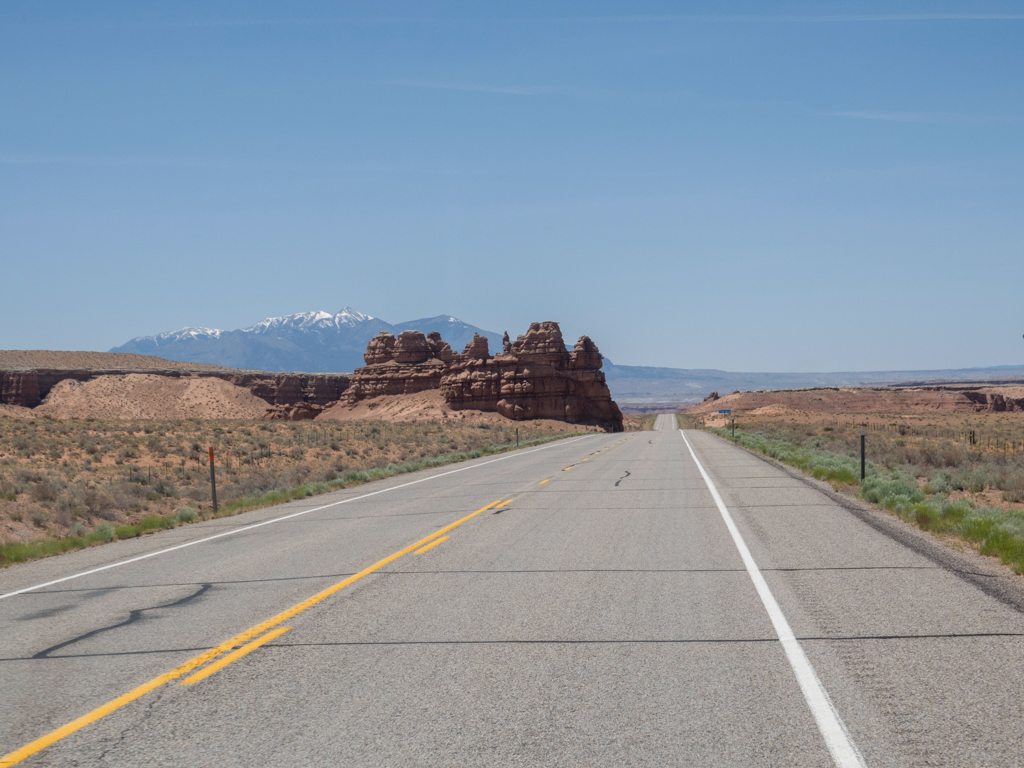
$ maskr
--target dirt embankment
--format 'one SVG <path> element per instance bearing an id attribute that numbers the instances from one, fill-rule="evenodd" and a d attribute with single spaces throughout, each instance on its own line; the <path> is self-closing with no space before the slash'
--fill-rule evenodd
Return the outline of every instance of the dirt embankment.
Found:
<path id="1" fill-rule="evenodd" d="M 446 403 L 440 390 L 434 389 L 407 395 L 385 395 L 359 401 L 353 405 L 343 401 L 328 408 L 316 417 L 318 421 L 334 420 L 339 421 L 363 421 L 382 420 L 386 421 L 416 423 L 442 421 L 450 424 L 479 425 L 502 425 L 513 429 L 521 425 L 536 430 L 560 434 L 570 431 L 604 431 L 597 427 L 574 424 L 548 419 L 532 419 L 520 422 L 512 421 L 497 413 L 472 410 L 453 411 Z"/>
<path id="2" fill-rule="evenodd" d="M 267 403 L 247 390 L 220 379 L 200 377 L 174 378 L 142 374 L 102 376 L 84 383 L 73 380 L 61 381 L 52 389 L 44 402 L 32 411 L 35 415 L 59 418 L 132 419 L 153 419 L 162 420 L 196 418 L 205 419 L 261 419 L 267 411 Z"/>
<path id="3" fill-rule="evenodd" d="M 177 362 L 149 356 L 113 353 L 24 351 L 0 351 L 0 407 L 3 415 L 32 417 L 25 409 L 35 409 L 47 401 L 49 406 L 38 413 L 67 418 L 100 417 L 92 407 L 76 413 L 73 403 L 85 404 L 89 392 L 103 393 L 104 405 L 98 406 L 105 418 L 137 418 L 140 413 L 163 414 L 154 418 L 173 418 L 172 413 L 181 413 L 185 400 L 203 400 L 203 405 L 186 407 L 184 411 L 207 413 L 201 418 L 238 418 L 240 402 L 248 402 L 242 412 L 253 413 L 251 396 L 263 402 L 261 414 L 246 417 L 261 418 L 273 407 L 316 406 L 315 410 L 338 400 L 349 386 L 349 374 L 289 373 L 242 370 L 216 366 Z M 178 385 L 156 386 L 156 378 L 178 381 Z M 202 392 L 203 396 L 189 395 L 179 402 L 179 393 Z M 177 401 L 174 406 L 161 401 L 167 396 Z M 123 405 L 120 414 L 111 409 L 116 402 Z M 93 384 L 79 392 L 74 384 Z M 198 383 L 219 380 L 223 384 Z M 224 408 L 218 411 L 218 401 Z"/>
<path id="4" fill-rule="evenodd" d="M 1024 410 L 1024 400 L 1017 395 L 1021 387 L 930 388 L 821 388 L 733 393 L 716 399 L 709 399 L 686 410 L 689 415 L 717 417 L 718 411 L 727 409 L 737 413 L 757 412 L 761 415 L 780 415 L 784 410 L 825 414 L 918 413 L 950 414 Z"/>

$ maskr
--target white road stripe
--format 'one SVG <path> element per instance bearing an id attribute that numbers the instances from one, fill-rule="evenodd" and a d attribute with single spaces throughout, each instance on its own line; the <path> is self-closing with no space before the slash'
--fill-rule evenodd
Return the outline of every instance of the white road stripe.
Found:
<path id="1" fill-rule="evenodd" d="M 867 768 L 864 760 L 825 689 L 795 636 L 744 541 L 716 487 L 696 455 L 684 432 L 679 429 L 689 451 L 711 493 L 757 592 L 767 611 L 806 700 L 835 763 L 840 768 Z"/>
<path id="2" fill-rule="evenodd" d="M 167 548 L 82 572 L 0 595 L 0 600 L 113 568 L 125 565 L 238 533 L 250 531 L 257 528 L 366 498 L 425 482 L 523 455 L 573 443 L 594 435 L 586 435 L 564 442 L 559 441 L 539 448 L 518 451 L 509 455 L 402 484 L 306 510 L 287 515 Z"/>

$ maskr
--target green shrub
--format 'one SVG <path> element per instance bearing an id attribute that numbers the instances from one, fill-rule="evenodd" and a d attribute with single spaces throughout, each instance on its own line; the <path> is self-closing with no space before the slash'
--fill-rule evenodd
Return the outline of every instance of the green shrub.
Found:
<path id="1" fill-rule="evenodd" d="M 993 482 L 993 478 L 990 472 L 981 468 L 973 468 L 955 473 L 951 478 L 951 483 L 954 489 L 968 492 L 977 493 L 984 491 Z"/>
<path id="2" fill-rule="evenodd" d="M 916 480 L 911 477 L 895 471 L 888 473 L 880 473 L 867 477 L 861 484 L 861 495 L 865 500 L 882 505 L 891 510 L 908 507 L 916 502 L 924 501 L 926 494 L 918 488 Z"/>
<path id="3" fill-rule="evenodd" d="M 940 470 L 933 473 L 929 479 L 924 489 L 925 493 L 931 494 L 938 493 L 950 493 L 953 489 L 953 485 L 952 474 L 947 470 Z"/>
<path id="4" fill-rule="evenodd" d="M 922 491 L 914 476 L 895 470 L 881 471 L 869 463 L 866 479 L 860 483 L 860 496 L 866 500 L 884 507 L 924 530 L 940 533 L 953 533 L 977 544 L 981 553 L 998 556 L 1018 573 L 1024 574 L 1024 511 L 978 508 L 969 500 L 950 501 L 943 495 L 953 490 L 982 490 L 993 483 L 993 473 L 986 468 L 974 467 L 952 473 L 945 469 L 933 473 Z M 854 465 L 859 472 L 859 459 L 846 455 L 824 451 L 817 447 L 802 446 L 760 433 L 737 434 L 738 443 L 797 467 L 822 479 L 834 480 L 848 476 L 845 471 Z M 724 435 L 726 430 L 716 429 L 711 431 Z M 1008 488 L 1011 482 L 1008 478 L 1003 485 Z"/>
<path id="5" fill-rule="evenodd" d="M 123 540 L 126 539 L 138 536 L 140 532 L 137 526 L 133 525 L 116 525 L 114 528 L 116 538 Z"/>
<path id="6" fill-rule="evenodd" d="M 175 517 L 179 523 L 189 523 L 194 522 L 199 519 L 198 513 L 193 509 L 189 507 L 181 508 L 175 513 Z"/>
<path id="7" fill-rule="evenodd" d="M 164 517 L 153 514 L 143 518 L 136 526 L 140 532 L 159 530 L 173 528 L 177 525 L 177 521 L 176 516 Z"/>

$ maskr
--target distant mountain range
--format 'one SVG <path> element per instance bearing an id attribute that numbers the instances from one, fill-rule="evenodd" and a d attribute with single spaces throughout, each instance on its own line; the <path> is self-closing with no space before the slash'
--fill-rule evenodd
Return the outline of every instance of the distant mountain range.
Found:
<path id="1" fill-rule="evenodd" d="M 228 331 L 195 326 L 153 336 L 138 337 L 109 351 L 153 355 L 177 361 L 272 371 L 345 372 L 362 366 L 367 343 L 382 330 L 397 334 L 404 330 L 438 331 L 457 353 L 478 333 L 488 338 L 491 353 L 499 352 L 502 334 L 485 330 L 446 315 L 393 324 L 347 307 L 335 314 L 320 311 L 268 318 L 248 328 Z M 906 382 L 1024 380 L 1024 365 L 946 370 L 888 371 L 821 373 L 747 373 L 705 369 L 688 369 L 615 365 L 606 358 L 604 368 L 612 396 L 621 403 L 645 404 L 698 402 L 714 390 L 723 395 L 736 391 L 902 383 Z"/>
<path id="2" fill-rule="evenodd" d="M 230 331 L 200 327 L 190 327 L 153 336 L 137 337 L 109 351 L 153 355 L 180 362 L 208 363 L 239 368 L 273 371 L 348 372 L 364 365 L 363 354 L 369 341 L 382 330 L 397 334 L 404 330 L 438 331 L 456 352 L 461 352 L 476 332 L 488 338 L 492 354 L 500 345 L 502 334 L 478 328 L 446 315 L 393 324 L 346 307 L 336 314 L 319 311 L 266 319 L 247 328 Z"/>

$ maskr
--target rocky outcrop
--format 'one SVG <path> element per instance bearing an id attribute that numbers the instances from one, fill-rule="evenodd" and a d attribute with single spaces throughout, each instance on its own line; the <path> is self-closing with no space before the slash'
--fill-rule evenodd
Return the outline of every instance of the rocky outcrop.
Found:
<path id="1" fill-rule="evenodd" d="M 325 410 L 325 406 L 308 403 L 301 403 L 293 405 L 276 405 L 269 408 L 263 418 L 269 420 L 282 420 L 295 421 L 310 420 L 314 419 Z"/>
<path id="2" fill-rule="evenodd" d="M 147 374 L 177 378 L 192 377 L 221 379 L 248 390 L 271 405 L 291 405 L 306 403 L 323 406 L 338 400 L 348 387 L 350 377 L 346 374 L 314 374 L 243 371 L 232 369 L 215 370 L 207 369 L 146 368 L 142 369 L 45 369 L 0 371 L 0 403 L 33 408 L 41 403 L 57 383 L 69 379 L 84 382 L 108 375 Z"/>
<path id="3" fill-rule="evenodd" d="M 474 339 L 474 350 L 467 349 L 453 364 L 441 382 L 442 393 L 448 406 L 454 410 L 472 410 L 495 411 L 509 419 L 518 420 L 541 418 L 599 425 L 610 431 L 622 431 L 622 414 L 611 398 L 601 367 L 603 359 L 595 343 L 586 336 L 579 339 L 571 353 L 567 350 L 558 324 L 553 322 L 531 324 L 529 331 L 510 345 L 509 352 L 490 358 Z"/>
<path id="4" fill-rule="evenodd" d="M 447 342 L 443 341 L 440 332 L 434 331 L 427 334 L 427 342 L 431 349 L 433 356 L 439 359 L 447 365 L 449 365 L 454 361 L 455 354 Z"/>
<path id="5" fill-rule="evenodd" d="M 719 399 L 719 395 L 717 391 L 713 391 L 706 397 L 705 397 L 703 402 L 713 402 Z"/>
<path id="6" fill-rule="evenodd" d="M 342 398 L 345 403 L 354 404 L 362 400 L 383 395 L 405 395 L 438 388 L 442 376 L 455 356 L 449 345 L 442 340 L 439 333 L 431 333 L 429 338 L 419 331 L 403 331 L 397 338 L 384 330 L 370 342 L 364 355 L 367 366 L 355 369 L 350 384 Z"/>
<path id="7" fill-rule="evenodd" d="M 622 415 L 612 399 L 601 369 L 603 358 L 596 344 L 586 336 L 580 338 L 571 352 L 567 349 L 557 322 L 533 323 L 527 333 L 511 343 L 506 332 L 502 342 L 503 353 L 493 356 L 489 353 L 488 339 L 476 334 L 461 353 L 455 354 L 437 333 L 424 337 L 421 332 L 405 331 L 396 338 L 384 331 L 369 343 L 364 359 L 368 365 L 356 370 L 342 401 L 351 405 L 381 395 L 404 395 L 439 388 L 448 407 L 454 410 L 478 410 L 498 413 L 510 419 L 554 419 L 575 423 L 599 425 L 610 431 L 622 431 Z"/>
<path id="8" fill-rule="evenodd" d="M 974 406 L 974 410 L 978 412 L 1008 412 L 1024 410 L 1024 398 L 1014 398 L 998 392 L 988 392 L 965 389 L 960 389 L 960 393 Z M 951 387 L 947 389 L 955 389 Z"/>
<path id="9" fill-rule="evenodd" d="M 457 356 L 455 362 L 485 361 L 491 358 L 487 337 L 482 337 L 475 333 L 474 334 L 473 340 L 466 345 L 462 353 Z"/>

